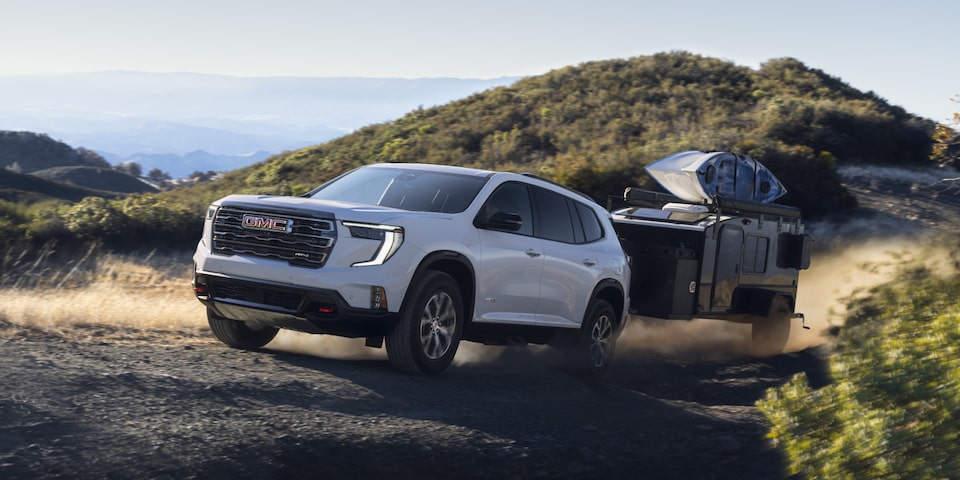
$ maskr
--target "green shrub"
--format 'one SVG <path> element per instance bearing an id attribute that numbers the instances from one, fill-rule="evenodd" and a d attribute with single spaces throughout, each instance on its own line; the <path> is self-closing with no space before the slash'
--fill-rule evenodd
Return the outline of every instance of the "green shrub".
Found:
<path id="1" fill-rule="evenodd" d="M 792 473 L 812 478 L 889 478 L 922 479 L 960 478 L 960 298 L 960 275 L 938 276 L 922 266 L 911 265 L 904 268 L 895 281 L 872 289 L 868 296 L 851 302 L 850 322 L 841 332 L 837 342 L 837 352 L 829 362 L 833 383 L 818 390 L 811 389 L 801 373 L 785 385 L 770 391 L 758 405 L 771 424 L 769 436 L 787 455 Z"/>

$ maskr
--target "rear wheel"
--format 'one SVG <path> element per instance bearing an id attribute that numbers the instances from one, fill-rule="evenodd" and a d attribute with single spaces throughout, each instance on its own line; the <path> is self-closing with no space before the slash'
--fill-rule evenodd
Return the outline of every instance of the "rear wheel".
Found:
<path id="1" fill-rule="evenodd" d="M 269 326 L 252 326 L 244 322 L 221 317 L 208 308 L 207 311 L 208 323 L 215 337 L 222 342 L 232 347 L 247 349 L 256 349 L 268 344 L 276 335 L 279 329 Z"/>
<path id="2" fill-rule="evenodd" d="M 789 337 L 791 320 L 794 315 L 788 298 L 777 294 L 772 300 L 767 317 L 754 320 L 752 327 L 752 350 L 754 355 L 760 357 L 767 357 L 777 355 L 782 353 Z"/>
<path id="3" fill-rule="evenodd" d="M 409 300 L 401 311 L 399 323 L 386 338 L 386 345 L 388 357 L 394 368 L 407 373 L 418 374 L 436 374 L 447 368 L 455 355 L 462 335 L 464 319 L 461 295 L 457 283 L 446 273 L 428 270 L 411 290 Z"/>
<path id="4" fill-rule="evenodd" d="M 567 350 L 567 362 L 576 373 L 584 375 L 590 378 L 599 378 L 607 371 L 613 360 L 617 335 L 616 314 L 612 306 L 606 300 L 596 299 L 592 303 L 585 317 L 577 338 L 572 348 Z"/>

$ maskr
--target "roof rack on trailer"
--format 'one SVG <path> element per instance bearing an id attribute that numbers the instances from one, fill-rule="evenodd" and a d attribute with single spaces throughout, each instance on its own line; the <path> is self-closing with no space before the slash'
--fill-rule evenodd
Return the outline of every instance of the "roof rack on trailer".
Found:
<path id="1" fill-rule="evenodd" d="M 740 214 L 755 214 L 774 215 L 789 218 L 800 218 L 801 212 L 799 208 L 791 206 L 776 204 L 733 199 L 722 197 L 716 197 L 713 204 L 693 203 L 670 194 L 651 191 L 633 187 L 629 187 L 624 190 L 623 199 L 628 205 L 660 209 L 670 203 L 680 203 L 694 205 L 702 205 L 714 212 L 721 210 L 729 213 Z"/>

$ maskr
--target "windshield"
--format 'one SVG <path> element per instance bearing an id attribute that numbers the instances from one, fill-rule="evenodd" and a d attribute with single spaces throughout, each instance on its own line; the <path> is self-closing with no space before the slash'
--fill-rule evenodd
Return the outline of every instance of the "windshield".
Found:
<path id="1" fill-rule="evenodd" d="M 487 180 L 486 177 L 450 173 L 399 168 L 360 168 L 342 176 L 324 185 L 310 195 L 310 198 L 333 200 L 390 207 L 413 211 L 452 213 L 462 212 L 468 207 Z"/>

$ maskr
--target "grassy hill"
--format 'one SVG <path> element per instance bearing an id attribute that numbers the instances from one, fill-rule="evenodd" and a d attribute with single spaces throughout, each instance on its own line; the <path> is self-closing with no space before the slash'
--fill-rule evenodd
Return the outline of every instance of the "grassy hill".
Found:
<path id="1" fill-rule="evenodd" d="M 62 183 L 33 175 L 15 173 L 4 169 L 0 169 L 0 199 L 8 202 L 29 204 L 51 199 L 69 202 L 77 202 L 87 197 L 96 196 L 107 198 L 119 197 L 119 193 L 101 191 Z"/>
<path id="2" fill-rule="evenodd" d="M 0 168 L 13 170 L 19 173 L 29 173 L 54 167 L 67 166 L 88 166 L 109 168 L 110 164 L 98 154 L 90 150 L 82 148 L 74 148 L 62 142 L 54 140 L 47 135 L 30 132 L 14 131 L 0 131 Z"/>
<path id="3" fill-rule="evenodd" d="M 111 169 L 109 163 L 96 153 L 82 148 L 74 148 L 64 143 L 52 139 L 44 134 L 28 132 L 0 131 L 0 199 L 10 202 L 34 203 L 38 201 L 53 199 L 70 202 L 76 202 L 90 196 L 113 198 L 123 194 L 157 192 L 154 188 L 128 175 Z"/>
<path id="4" fill-rule="evenodd" d="M 791 191 L 781 202 L 800 207 L 809 219 L 854 208 L 856 202 L 843 185 L 836 169 L 840 164 L 929 165 L 934 124 L 891 104 L 871 92 L 862 92 L 827 74 L 790 58 L 769 60 L 757 70 L 681 51 L 627 59 L 592 62 L 563 68 L 436 107 L 417 109 L 394 121 L 372 125 L 326 143 L 278 155 L 257 164 L 225 174 L 221 180 L 153 195 L 137 195 L 107 202 L 91 199 L 23 228 L 23 220 L 8 222 L 12 231 L 60 232 L 58 224 L 82 238 L 108 240 L 120 245 L 141 244 L 143 240 L 190 248 L 198 233 L 202 213 L 209 202 L 230 193 L 300 194 L 350 169 L 373 162 L 421 162 L 531 172 L 583 191 L 600 202 L 630 186 L 657 188 L 642 166 L 667 155 L 684 150 L 730 150 L 750 155 L 767 165 Z"/>
<path id="5" fill-rule="evenodd" d="M 227 174 L 222 181 L 164 195 L 201 205 L 228 192 L 299 194 L 349 169 L 372 162 L 423 162 L 533 172 L 582 190 L 600 200 L 628 185 L 653 186 L 642 169 L 643 165 L 674 152 L 686 150 L 731 150 L 749 154 L 767 164 L 784 182 L 791 193 L 783 202 L 799 206 L 811 217 L 853 206 L 853 199 L 842 186 L 834 168 L 840 163 L 927 164 L 934 125 L 868 92 L 862 92 L 821 71 L 789 58 L 768 61 L 757 70 L 681 51 L 628 59 L 591 62 L 559 69 L 434 108 L 416 110 L 395 121 L 370 126 L 327 143 L 272 157 L 265 162 Z"/>
<path id="6" fill-rule="evenodd" d="M 136 193 L 156 193 L 157 189 L 127 174 L 108 168 L 85 166 L 64 166 L 62 167 L 55 167 L 33 172 L 32 175 L 53 181 L 101 191 L 125 194 Z"/>

